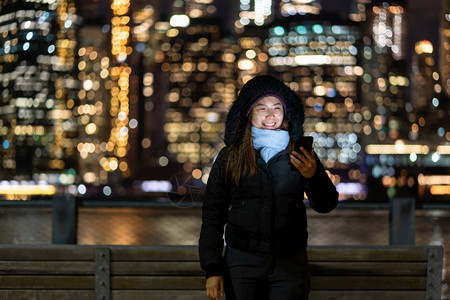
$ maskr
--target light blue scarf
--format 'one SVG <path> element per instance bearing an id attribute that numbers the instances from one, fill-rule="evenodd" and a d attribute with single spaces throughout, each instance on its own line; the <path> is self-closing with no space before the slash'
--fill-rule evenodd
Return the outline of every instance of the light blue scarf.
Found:
<path id="1" fill-rule="evenodd" d="M 255 149 L 260 151 L 262 157 L 266 163 L 275 155 L 280 152 L 285 150 L 289 142 L 289 135 L 288 131 L 282 130 L 274 130 L 260 129 L 252 126 L 252 130 L 253 144 Z"/>

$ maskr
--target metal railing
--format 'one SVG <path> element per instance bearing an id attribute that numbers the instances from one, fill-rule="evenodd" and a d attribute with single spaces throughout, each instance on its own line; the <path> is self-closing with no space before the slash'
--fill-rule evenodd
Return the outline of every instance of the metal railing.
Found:
<path id="1" fill-rule="evenodd" d="M 0 200 L 0 206 L 40 206 L 51 207 L 52 215 L 51 242 L 54 244 L 77 244 L 78 212 L 80 207 L 128 207 L 163 208 L 167 209 L 172 208 L 179 208 L 172 201 L 159 198 L 155 199 L 132 201 L 105 201 L 77 198 L 70 196 L 56 196 L 51 199 L 24 201 L 10 201 Z M 414 245 L 415 241 L 415 215 L 416 209 L 439 209 L 446 210 L 450 209 L 450 205 L 440 204 L 416 204 L 415 197 L 404 197 L 400 198 L 393 198 L 386 202 L 379 203 L 369 202 L 341 202 L 337 209 L 386 210 L 389 212 L 389 244 L 394 245 Z M 188 208 L 195 209 L 200 209 L 202 202 L 197 202 Z"/>

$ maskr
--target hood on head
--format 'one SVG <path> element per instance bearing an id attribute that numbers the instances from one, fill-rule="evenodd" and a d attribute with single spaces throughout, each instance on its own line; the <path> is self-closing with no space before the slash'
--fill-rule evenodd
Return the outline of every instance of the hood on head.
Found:
<path id="1" fill-rule="evenodd" d="M 259 75 L 248 81 L 241 89 L 236 99 L 231 106 L 226 119 L 224 141 L 227 146 L 241 142 L 244 135 L 247 123 L 250 116 L 248 113 L 251 109 L 257 100 L 261 99 L 265 95 L 277 95 L 284 100 L 285 112 L 285 117 L 288 121 L 290 138 L 295 140 L 299 137 L 303 136 L 304 111 L 302 102 L 298 95 L 294 92 L 284 83 L 269 75 Z"/>

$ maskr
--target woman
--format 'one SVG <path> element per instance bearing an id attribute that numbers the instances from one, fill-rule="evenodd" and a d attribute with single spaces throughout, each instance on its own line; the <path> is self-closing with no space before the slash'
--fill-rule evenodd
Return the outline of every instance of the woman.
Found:
<path id="1" fill-rule="evenodd" d="M 224 141 L 226 145 L 219 153 L 212 167 L 206 188 L 199 245 L 200 262 L 207 276 L 206 287 L 208 298 L 216 300 L 225 293 L 227 299 L 249 300 L 254 299 L 307 299 L 309 290 L 309 277 L 306 252 L 307 240 L 306 208 L 303 201 L 305 191 L 312 209 L 325 214 L 335 209 L 338 202 L 338 193 L 313 150 L 309 153 L 303 148 L 293 150 L 295 141 L 303 136 L 304 111 L 301 101 L 295 93 L 282 82 L 267 74 L 252 79 L 245 84 L 231 107 L 227 116 Z M 222 257 L 224 228 L 227 247 Z"/>

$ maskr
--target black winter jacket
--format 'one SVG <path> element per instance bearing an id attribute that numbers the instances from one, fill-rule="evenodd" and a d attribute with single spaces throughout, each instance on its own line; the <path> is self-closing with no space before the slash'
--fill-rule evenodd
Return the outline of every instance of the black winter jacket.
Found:
<path id="1" fill-rule="evenodd" d="M 219 153 L 214 163 L 208 179 L 203 206 L 202 227 L 199 242 L 200 263 L 207 276 L 224 274 L 224 266 L 222 254 L 224 242 L 223 237 L 225 227 L 225 239 L 227 244 L 237 249 L 264 252 L 298 250 L 305 249 L 307 245 L 307 229 L 306 208 L 303 202 L 305 191 L 312 208 L 321 213 L 328 213 L 336 207 L 338 202 L 338 194 L 319 160 L 316 156 L 317 166 L 315 175 L 308 179 L 304 178 L 296 168 L 291 165 L 287 149 L 277 154 L 266 163 L 256 150 L 256 173 L 252 176 L 243 176 L 238 186 L 227 183 L 225 179 L 225 173 L 229 147 L 232 143 L 241 142 L 243 130 L 239 124 L 240 113 L 247 110 L 253 99 L 267 92 L 275 92 L 283 96 L 287 103 L 286 116 L 289 121 L 290 139 L 302 136 L 303 109 L 300 101 L 294 93 L 282 83 L 269 76 L 259 76 L 244 86 L 229 112 L 226 125 L 225 140 L 226 146 Z M 256 90 L 264 83 L 261 91 Z M 249 91 L 248 86 L 254 87 Z"/>

